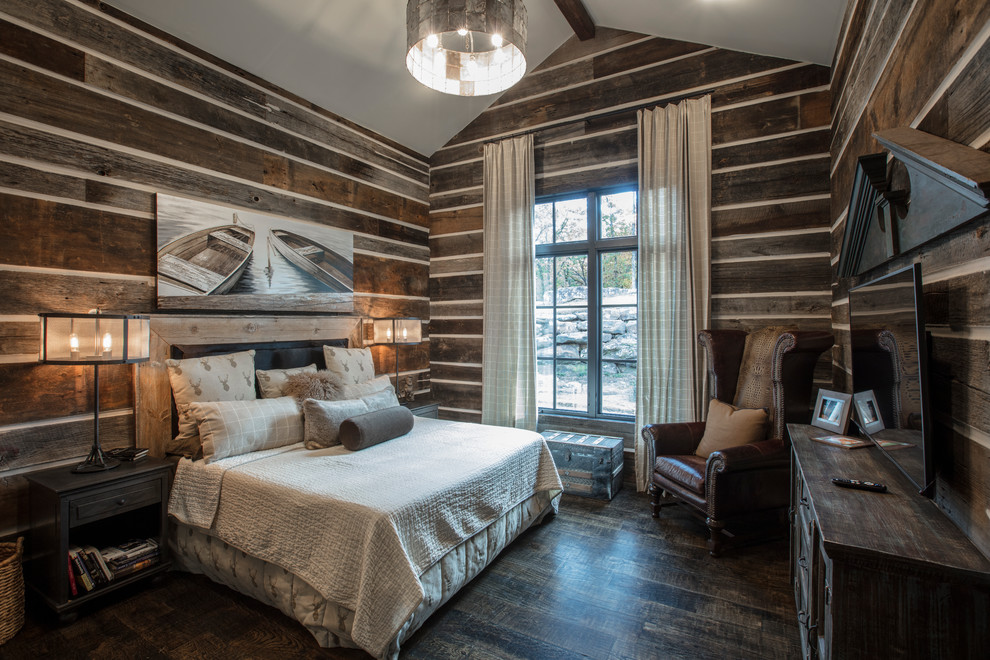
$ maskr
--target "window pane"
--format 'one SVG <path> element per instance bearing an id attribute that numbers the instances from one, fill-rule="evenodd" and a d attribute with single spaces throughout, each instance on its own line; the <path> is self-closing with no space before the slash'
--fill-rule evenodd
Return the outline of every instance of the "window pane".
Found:
<path id="1" fill-rule="evenodd" d="M 601 221 L 601 227 L 600 234 L 602 238 L 613 238 L 635 236 L 637 232 L 637 193 L 632 191 L 602 196 L 600 209 Z"/>
<path id="2" fill-rule="evenodd" d="M 553 309 L 536 309 L 536 337 L 537 357 L 553 357 L 554 353 L 553 318 Z"/>
<path id="3" fill-rule="evenodd" d="M 556 377 L 557 409 L 580 411 L 587 411 L 588 390 L 587 379 L 587 362 L 558 361 L 556 369 Z"/>
<path id="4" fill-rule="evenodd" d="M 588 261 L 587 255 L 559 257 L 556 260 L 556 267 L 557 305 L 582 306 L 587 307 Z"/>
<path id="5" fill-rule="evenodd" d="M 557 324 L 555 341 L 557 357 L 587 359 L 588 334 L 587 308 L 582 309 L 562 309 L 557 311 Z"/>
<path id="6" fill-rule="evenodd" d="M 549 244 L 553 242 L 553 203 L 544 203 L 535 205 L 534 236 L 535 245 L 545 244 Z"/>
<path id="7" fill-rule="evenodd" d="M 554 383 L 553 364 L 553 360 L 537 360 L 537 401 L 538 407 L 553 408 Z"/>
<path id="8" fill-rule="evenodd" d="M 623 360 L 637 360 L 637 307 L 610 307 L 602 309 L 602 359 Z"/>
<path id="9" fill-rule="evenodd" d="M 636 408 L 636 363 L 606 362 L 602 366 L 601 386 L 602 390 L 602 413 L 619 414 L 635 416 Z"/>
<path id="10" fill-rule="evenodd" d="M 534 293 L 536 306 L 550 306 L 554 305 L 553 272 L 554 265 L 552 257 L 540 257 L 535 259 L 534 276 Z"/>
<path id="11" fill-rule="evenodd" d="M 587 199 L 583 197 L 578 199 L 555 202 L 556 216 L 556 242 L 584 241 L 588 239 Z"/>
<path id="12" fill-rule="evenodd" d="M 601 301 L 603 305 L 610 304 L 637 304 L 637 253 L 634 249 L 627 251 L 610 252 L 601 254 Z"/>

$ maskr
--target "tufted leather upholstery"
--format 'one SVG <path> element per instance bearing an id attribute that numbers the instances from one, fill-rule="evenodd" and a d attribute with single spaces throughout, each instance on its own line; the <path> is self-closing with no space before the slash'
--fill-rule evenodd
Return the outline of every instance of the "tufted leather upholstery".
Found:
<path id="1" fill-rule="evenodd" d="M 705 422 L 648 425 L 641 430 L 643 438 L 654 446 L 656 458 L 651 487 L 653 516 L 658 518 L 661 505 L 675 502 L 685 504 L 704 517 L 710 531 L 709 552 L 716 557 L 721 551 L 722 528 L 749 515 L 785 512 L 789 504 L 789 442 L 785 429 L 787 423 L 807 423 L 811 420 L 813 372 L 819 356 L 833 345 L 833 337 L 829 332 L 806 331 L 783 331 L 776 340 L 770 359 L 772 387 L 772 427 L 769 439 L 715 452 L 706 459 L 693 455 L 704 434 Z M 700 332 L 698 340 L 706 352 L 711 387 L 716 398 L 727 403 L 734 402 L 746 337 L 746 332 L 734 330 L 708 330 Z"/>

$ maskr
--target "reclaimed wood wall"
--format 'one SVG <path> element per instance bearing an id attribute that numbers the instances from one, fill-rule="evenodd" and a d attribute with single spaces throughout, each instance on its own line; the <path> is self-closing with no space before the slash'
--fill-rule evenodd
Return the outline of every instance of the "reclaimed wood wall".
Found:
<path id="1" fill-rule="evenodd" d="M 990 296 L 990 222 L 985 216 L 849 281 L 835 277 L 857 156 L 884 151 L 872 136 L 875 131 L 906 125 L 984 151 L 990 151 L 990 4 L 982 0 L 934 0 L 910 3 L 888 0 L 850 0 L 831 70 L 833 129 L 831 151 L 833 328 L 838 340 L 834 352 L 834 377 L 838 390 L 851 391 L 851 362 L 849 356 L 848 286 L 920 261 L 929 329 L 932 337 L 929 371 L 937 467 L 936 502 L 986 554 L 990 555 Z"/>
<path id="2" fill-rule="evenodd" d="M 712 326 L 749 329 L 776 323 L 802 329 L 826 329 L 830 326 L 829 255 L 829 160 L 830 101 L 829 68 L 598 27 L 595 39 L 582 42 L 573 37 L 431 157 L 430 222 L 431 371 L 434 398 L 440 400 L 442 417 L 479 421 L 481 404 L 483 235 L 481 154 L 483 142 L 534 129 L 538 196 L 637 182 L 637 133 L 635 108 L 651 102 L 660 106 L 672 99 L 710 91 L 713 109 Z M 831 380 L 827 358 L 818 373 L 823 384 Z M 627 109 L 631 110 L 596 120 L 594 115 Z"/>
<path id="3" fill-rule="evenodd" d="M 0 536 L 26 528 L 23 472 L 56 462 L 72 462 L 85 455 L 92 440 L 92 368 L 37 365 L 39 311 L 86 311 L 97 306 L 112 312 L 144 313 L 155 312 L 155 193 L 162 192 L 355 231 L 355 314 L 363 316 L 409 316 L 429 318 L 428 159 L 93 0 L 5 0 L 0 7 L 0 210 L 4 235 L 0 250 Z M 101 370 L 102 438 L 107 446 L 133 443 L 133 368 L 117 365 Z M 402 350 L 400 369 L 428 377 L 428 341 L 417 350 Z M 380 372 L 392 372 L 394 354 L 376 353 Z"/>

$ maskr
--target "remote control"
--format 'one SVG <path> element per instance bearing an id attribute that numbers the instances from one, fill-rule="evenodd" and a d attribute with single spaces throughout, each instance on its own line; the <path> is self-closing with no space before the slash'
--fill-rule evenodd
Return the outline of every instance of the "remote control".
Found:
<path id="1" fill-rule="evenodd" d="M 855 489 L 866 490 L 876 492 L 887 492 L 887 487 L 883 484 L 873 482 L 838 478 L 832 478 L 832 483 L 838 486 Z"/>

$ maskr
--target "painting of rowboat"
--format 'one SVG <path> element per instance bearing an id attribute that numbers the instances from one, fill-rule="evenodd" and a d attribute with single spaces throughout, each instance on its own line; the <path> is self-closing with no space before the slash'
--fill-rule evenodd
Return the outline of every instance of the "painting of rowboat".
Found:
<path id="1" fill-rule="evenodd" d="M 235 285 L 243 273 L 252 254 L 256 232 L 236 224 L 205 228 L 185 235 L 165 245 L 158 252 L 158 273 L 160 286 L 171 287 L 188 294 L 201 295 L 218 295 L 226 293 Z M 237 221 L 237 213 L 232 215 Z"/>
<path id="2" fill-rule="evenodd" d="M 272 216 L 251 211 L 162 194 L 157 194 L 158 306 L 162 309 L 246 311 L 314 311 L 353 312 L 353 233 L 315 223 Z"/>
<path id="3" fill-rule="evenodd" d="M 324 246 L 309 238 L 281 229 L 272 229 L 270 233 L 272 245 L 286 259 L 336 291 L 353 291 L 353 263 L 330 248 Z"/>

